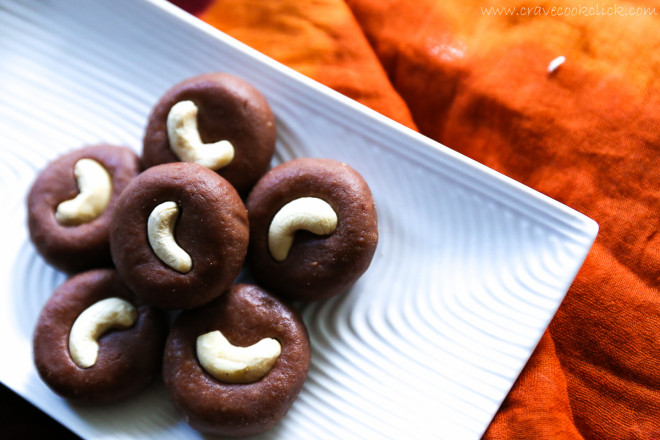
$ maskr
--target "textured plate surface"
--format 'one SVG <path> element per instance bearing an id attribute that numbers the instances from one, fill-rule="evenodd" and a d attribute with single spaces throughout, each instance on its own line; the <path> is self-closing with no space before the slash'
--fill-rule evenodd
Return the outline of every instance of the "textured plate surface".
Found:
<path id="1" fill-rule="evenodd" d="M 98 409 L 72 406 L 55 395 L 39 380 L 31 359 L 31 336 L 40 308 L 65 276 L 44 264 L 27 237 L 25 196 L 38 171 L 59 154 L 83 145 L 104 141 L 139 148 L 149 109 L 166 89 L 184 78 L 209 71 L 226 71 L 246 78 L 265 94 L 275 111 L 279 129 L 276 163 L 296 157 L 330 157 L 348 163 L 361 172 L 373 190 L 379 212 L 381 240 L 371 268 L 347 295 L 303 308 L 313 345 L 313 362 L 304 390 L 283 422 L 262 438 L 397 438 L 479 439 L 547 326 L 595 239 L 597 227 L 592 220 L 398 125 L 260 55 L 164 2 L 125 0 L 74 2 L 66 0 L 0 0 L 0 157 L 2 256 L 0 280 L 1 381 L 83 437 L 94 438 L 144 438 L 175 439 L 200 436 L 189 428 L 169 401 L 160 382 L 128 402 Z"/>

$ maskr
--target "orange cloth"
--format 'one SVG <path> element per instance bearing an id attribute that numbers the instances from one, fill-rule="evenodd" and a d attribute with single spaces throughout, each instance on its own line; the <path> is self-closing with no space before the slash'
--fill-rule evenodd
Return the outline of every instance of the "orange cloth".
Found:
<path id="1" fill-rule="evenodd" d="M 202 19 L 273 58 L 458 151 L 564 203 L 595 219 L 601 227 L 597 241 L 549 328 L 485 434 L 485 439 L 660 439 L 660 145 L 660 3 L 539 1 L 538 2 L 471 0 L 313 0 L 208 0 L 201 9 L 197 0 L 195 13 Z M 551 60 L 564 55 L 567 60 L 552 73 L 547 72 Z M 489 10 L 490 6 L 516 8 L 517 16 Z M 655 13 L 635 10 L 630 16 L 630 7 L 655 8 Z M 523 5 L 530 9 L 520 16 Z"/>

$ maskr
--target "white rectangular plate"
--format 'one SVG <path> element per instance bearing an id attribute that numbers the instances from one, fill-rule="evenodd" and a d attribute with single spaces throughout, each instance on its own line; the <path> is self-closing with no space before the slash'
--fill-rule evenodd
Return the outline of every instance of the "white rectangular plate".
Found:
<path id="1" fill-rule="evenodd" d="M 224 71 L 241 76 L 263 92 L 273 107 L 278 125 L 277 163 L 296 157 L 329 157 L 348 163 L 361 172 L 373 190 L 379 212 L 380 244 L 370 269 L 347 295 L 302 308 L 313 346 L 312 365 L 302 393 L 282 423 L 261 437 L 290 439 L 411 438 L 479 439 L 551 320 L 595 238 L 598 225 L 582 215 L 385 118 L 257 53 L 165 2 L 126 0 L 85 1 L 51 0 L 0 0 L 0 155 L 2 256 L 0 295 L 0 380 L 82 437 L 180 439 L 201 437 L 186 425 L 159 381 L 131 401 L 102 408 L 73 407 L 55 395 L 40 381 L 31 361 L 31 336 L 40 308 L 65 276 L 44 264 L 27 237 L 25 196 L 38 171 L 56 156 L 85 144 L 106 142 L 131 146 L 139 151 L 147 114 L 164 91 L 182 79 L 205 72 Z"/>

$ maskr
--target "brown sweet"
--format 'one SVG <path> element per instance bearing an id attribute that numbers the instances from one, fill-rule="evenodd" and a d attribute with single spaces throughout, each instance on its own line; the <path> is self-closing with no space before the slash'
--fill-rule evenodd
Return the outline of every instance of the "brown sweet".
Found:
<path id="1" fill-rule="evenodd" d="M 217 300 L 201 308 L 181 313 L 174 323 L 167 341 L 163 366 L 163 377 L 171 397 L 178 408 L 184 413 L 186 421 L 195 429 L 208 434 L 239 436 L 255 434 L 270 429 L 282 419 L 290 408 L 301 389 L 306 378 L 310 362 L 310 345 L 306 328 L 298 313 L 292 308 L 255 285 L 238 284 L 234 286 Z M 197 358 L 196 349 L 196 337 L 216 330 L 221 331 L 232 344 L 238 346 L 249 346 L 264 338 L 276 338 L 282 346 L 281 354 L 271 370 L 256 382 L 245 384 L 224 383 L 207 373 L 201 366 Z"/>
<path id="2" fill-rule="evenodd" d="M 270 170 L 255 186 L 246 203 L 249 215 L 251 240 L 248 255 L 254 277 L 264 287 L 285 298 L 292 300 L 312 301 L 325 299 L 345 291 L 366 271 L 373 257 L 378 241 L 377 216 L 374 202 L 368 186 L 360 174 L 349 166 L 330 159 L 319 159 L 303 158 L 284 163 Z M 306 231 L 297 231 L 287 259 L 280 263 L 272 257 L 268 248 L 268 233 L 271 222 L 276 213 L 286 204 L 301 197 L 317 197 L 330 204 L 338 218 L 336 230 L 331 235 L 316 235 Z"/>
<path id="3" fill-rule="evenodd" d="M 198 108 L 197 123 L 202 142 L 209 143 L 224 140 L 230 141 L 235 150 L 234 158 L 229 164 L 217 171 L 219 175 L 227 179 L 242 196 L 247 194 L 256 181 L 268 170 L 275 146 L 276 129 L 274 116 L 264 96 L 250 84 L 235 76 L 224 73 L 211 73 L 193 77 L 180 82 L 167 91 L 154 107 L 148 121 L 143 141 L 142 164 L 148 168 L 159 164 L 180 161 L 170 147 L 167 129 L 167 119 L 170 109 L 178 102 L 188 100 L 194 102 Z"/>
<path id="4" fill-rule="evenodd" d="M 118 271 L 128 286 L 144 301 L 155 306 L 168 309 L 187 309 L 200 306 L 213 300 L 228 288 L 240 272 L 247 250 L 249 233 L 247 213 L 239 195 L 227 181 L 212 171 L 199 165 L 179 162 L 156 166 L 144 171 L 128 186 L 118 201 L 111 225 L 110 241 L 112 257 Z M 174 201 L 180 209 L 180 215 L 176 223 L 174 235 L 177 244 L 191 256 L 193 262 L 192 269 L 186 273 L 181 273 L 171 268 L 157 257 L 148 241 L 147 224 L 149 216 L 155 207 L 166 201 Z"/>
<path id="5" fill-rule="evenodd" d="M 69 279 L 57 288 L 42 310 L 38 320 L 33 340 L 34 362 L 41 378 L 54 392 L 73 401 L 85 403 L 106 403 L 123 399 L 138 392 L 158 374 L 162 361 L 162 352 L 167 334 L 167 321 L 162 313 L 140 301 L 126 286 L 113 269 L 98 269 L 79 274 Z M 86 369 L 80 368 L 73 362 L 69 350 L 69 333 L 74 322 L 85 309 L 99 301 L 111 297 L 119 297 L 131 303 L 138 310 L 138 318 L 130 329 L 110 330 L 99 339 L 99 352 L 96 364 Z"/>
<path id="6" fill-rule="evenodd" d="M 52 162 L 39 174 L 30 191 L 27 199 L 28 213 L 28 224 L 31 239 L 37 250 L 48 263 L 61 270 L 72 273 L 97 267 L 110 267 L 112 263 L 109 246 L 109 228 L 111 216 L 120 193 L 140 171 L 139 158 L 133 151 L 125 147 L 102 144 L 82 148 L 61 156 Z M 66 226 L 59 223 L 55 217 L 56 208 L 61 202 L 74 198 L 79 192 L 74 172 L 74 167 L 77 161 L 84 158 L 92 159 L 102 164 L 110 174 L 112 183 L 112 195 L 104 212 L 94 220 L 75 226 Z"/>

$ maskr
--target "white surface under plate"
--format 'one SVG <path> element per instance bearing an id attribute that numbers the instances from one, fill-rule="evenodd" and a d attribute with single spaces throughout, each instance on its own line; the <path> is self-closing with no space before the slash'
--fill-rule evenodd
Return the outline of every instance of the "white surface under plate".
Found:
<path id="1" fill-rule="evenodd" d="M 81 1 L 57 0 L 0 0 L 0 156 L 2 254 L 0 296 L 0 378 L 5 384 L 83 437 L 180 439 L 200 436 L 186 425 L 159 381 L 131 401 L 102 408 L 74 407 L 55 395 L 40 381 L 31 361 L 31 336 L 40 308 L 65 276 L 49 267 L 36 253 L 27 236 L 25 196 L 38 171 L 62 152 L 100 141 L 131 146 L 139 151 L 147 115 L 155 102 L 174 83 L 202 72 L 225 71 L 242 76 L 266 94 L 279 122 L 276 163 L 296 157 L 330 157 L 348 163 L 361 172 L 373 190 L 379 212 L 380 242 L 371 268 L 347 295 L 302 308 L 313 346 L 312 365 L 303 391 L 282 423 L 261 437 L 269 439 L 433 438 L 479 439 L 545 330 L 596 237 L 597 225 L 586 217 L 445 148 L 277 64 L 164 2 L 127 0 Z"/>

